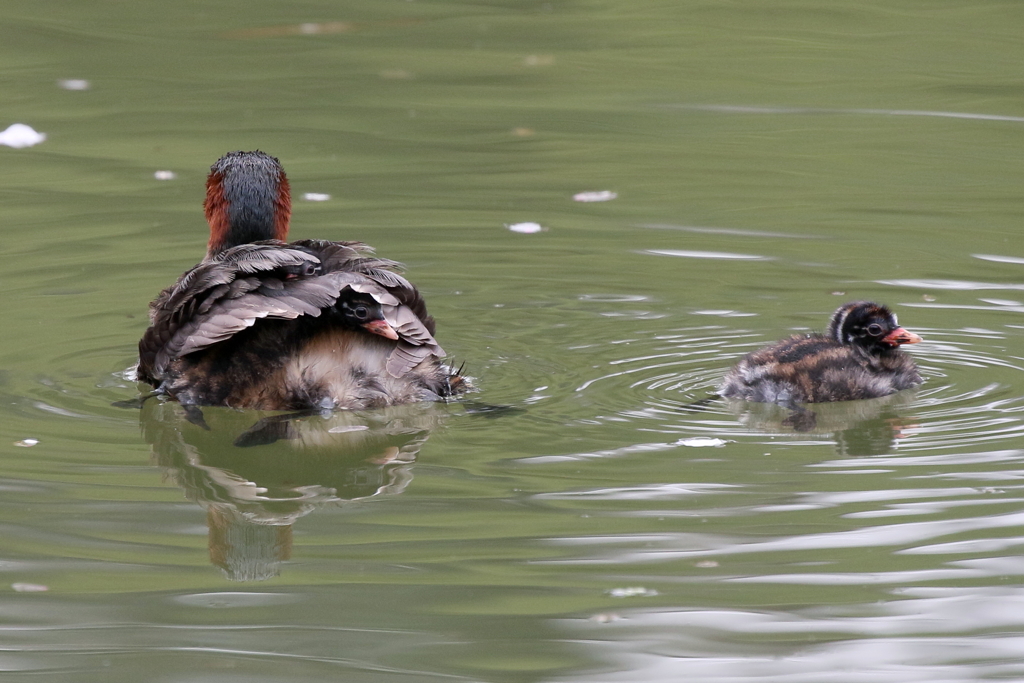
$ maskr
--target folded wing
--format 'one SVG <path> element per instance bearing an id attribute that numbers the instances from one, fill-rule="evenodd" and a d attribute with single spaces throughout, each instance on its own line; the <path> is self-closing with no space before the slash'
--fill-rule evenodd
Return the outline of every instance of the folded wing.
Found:
<path id="1" fill-rule="evenodd" d="M 400 337 L 386 364 L 388 373 L 398 378 L 430 356 L 445 356 L 431 334 L 435 326 L 417 290 L 396 271 L 399 263 L 370 256 L 372 249 L 360 243 L 307 240 L 292 243 L 266 242 L 237 246 L 195 266 L 154 301 L 150 308 L 151 325 L 140 342 L 139 378 L 160 381 L 170 362 L 225 340 L 265 319 L 292 319 L 302 316 L 318 317 L 349 290 L 365 294 L 380 303 L 384 316 Z"/>

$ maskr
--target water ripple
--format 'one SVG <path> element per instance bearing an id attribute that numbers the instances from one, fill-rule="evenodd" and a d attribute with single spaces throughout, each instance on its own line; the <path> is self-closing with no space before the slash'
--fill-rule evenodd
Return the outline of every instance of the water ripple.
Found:
<path id="1" fill-rule="evenodd" d="M 1024 123 L 1024 117 L 1007 115 L 929 110 L 913 110 L 870 108 L 832 108 L 810 107 L 787 107 L 701 104 L 675 104 L 666 106 L 677 109 L 729 114 L 809 115 L 855 115 L 878 116 L 900 116 L 942 118 L 988 121 L 1017 122 Z"/>
<path id="2" fill-rule="evenodd" d="M 894 280 L 878 280 L 876 283 L 891 286 L 935 290 L 952 290 L 967 291 L 990 290 L 1024 290 L 1024 283 L 1004 283 L 982 282 L 942 279 L 896 279 Z"/>
<path id="3" fill-rule="evenodd" d="M 771 260 L 771 257 L 756 255 L 710 251 L 685 250 L 665 249 L 646 249 L 637 253 L 677 257 L 703 259 L 734 260 Z"/>

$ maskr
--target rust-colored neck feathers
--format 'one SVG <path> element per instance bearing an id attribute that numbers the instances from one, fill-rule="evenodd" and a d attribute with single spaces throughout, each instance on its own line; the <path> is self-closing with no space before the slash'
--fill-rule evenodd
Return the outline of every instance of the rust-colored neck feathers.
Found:
<path id="1" fill-rule="evenodd" d="M 288 232 L 291 205 L 289 185 L 285 174 L 277 159 L 259 151 L 247 152 L 236 151 L 226 154 L 212 166 L 207 182 L 207 193 L 204 206 L 210 229 L 210 236 L 207 255 L 209 257 L 235 246 L 263 240 L 285 240 Z"/>

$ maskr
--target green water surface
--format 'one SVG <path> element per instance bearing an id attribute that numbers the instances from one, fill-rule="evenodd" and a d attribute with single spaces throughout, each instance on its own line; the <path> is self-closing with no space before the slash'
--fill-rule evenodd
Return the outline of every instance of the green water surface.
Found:
<path id="1" fill-rule="evenodd" d="M 1024 6 L 1009 2 L 439 1 L 7 2 L 0 28 L 0 130 L 19 121 L 48 136 L 39 146 L 0 149 L 0 672 L 4 681 L 443 681 L 962 681 L 1023 679 L 1024 492 L 1024 247 L 1020 239 L 1024 166 Z M 246 449 L 232 443 L 266 414 L 209 409 L 205 432 L 169 403 L 117 408 L 140 390 L 128 379 L 150 299 L 202 256 L 206 237 L 201 205 L 208 166 L 227 150 L 259 148 L 283 161 L 295 196 L 292 237 L 365 241 L 406 266 L 438 321 L 438 340 L 480 388 L 464 403 L 308 418 L 289 439 Z M 887 302 L 925 342 L 911 349 L 927 380 L 916 394 L 822 409 L 814 432 L 787 431 L 780 413 L 715 403 L 694 409 L 741 354 L 795 330 L 821 329 L 836 306 L 855 298 Z M 614 192 L 611 201 L 575 201 L 579 192 Z M 518 223 L 539 223 L 542 232 L 513 232 Z"/>

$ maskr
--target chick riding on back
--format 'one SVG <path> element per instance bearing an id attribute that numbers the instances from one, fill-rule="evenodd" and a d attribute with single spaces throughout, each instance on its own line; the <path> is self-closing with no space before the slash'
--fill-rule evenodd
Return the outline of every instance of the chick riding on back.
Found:
<path id="1" fill-rule="evenodd" d="M 444 400 L 468 388 L 463 378 L 442 363 L 445 354 L 433 337 L 435 323 L 417 289 L 399 274 L 399 263 L 372 256 L 372 249 L 363 243 L 307 240 L 286 243 L 291 207 L 288 181 L 278 161 L 263 152 L 229 152 L 211 167 L 204 206 L 211 233 L 206 257 L 150 304 L 150 326 L 140 340 L 138 378 L 185 405 L 217 405 L 262 410 L 329 409 L 365 409 L 413 402 Z"/>

